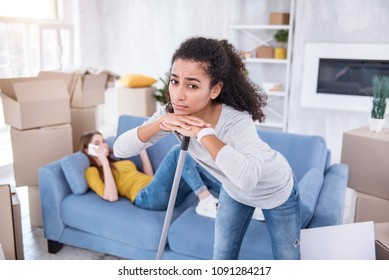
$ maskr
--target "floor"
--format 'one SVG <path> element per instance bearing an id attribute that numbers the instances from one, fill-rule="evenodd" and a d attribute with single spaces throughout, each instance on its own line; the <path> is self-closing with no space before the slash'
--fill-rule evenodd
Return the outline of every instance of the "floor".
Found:
<path id="1" fill-rule="evenodd" d="M 51 254 L 47 252 L 47 243 L 44 236 L 42 227 L 31 227 L 29 208 L 28 187 L 17 187 L 16 190 L 20 201 L 22 217 L 22 230 L 23 234 L 24 256 L 26 260 L 117 260 L 121 258 L 105 254 L 90 251 L 65 245 L 57 254 Z M 352 223 L 354 218 L 355 200 L 355 193 L 352 189 L 347 189 L 343 223 Z M 0 167 L 0 184 L 7 184 L 14 185 L 13 173 L 13 169 L 11 164 Z"/>

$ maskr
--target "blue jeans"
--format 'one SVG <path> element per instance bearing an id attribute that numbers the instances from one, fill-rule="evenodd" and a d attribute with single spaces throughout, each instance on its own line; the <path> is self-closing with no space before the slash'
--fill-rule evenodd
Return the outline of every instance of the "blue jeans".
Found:
<path id="1" fill-rule="evenodd" d="M 263 209 L 266 224 L 270 234 L 274 259 L 300 259 L 300 230 L 301 226 L 300 215 L 300 206 L 298 190 L 296 182 L 295 182 L 290 196 L 286 202 L 276 208 L 270 209 Z M 231 198 L 222 188 L 219 197 L 220 208 L 217 215 L 215 225 L 215 239 L 213 259 L 238 259 L 242 241 L 253 214 L 255 208 L 238 202 Z"/>
<path id="2" fill-rule="evenodd" d="M 175 145 L 169 152 L 159 166 L 151 182 L 137 194 L 134 204 L 139 207 L 151 210 L 166 210 L 167 208 L 173 183 L 180 151 L 180 145 Z M 191 158 L 189 154 L 186 154 L 183 168 L 176 199 L 175 205 L 177 205 L 184 201 L 187 196 L 193 191 L 196 195 L 208 188 L 213 188 L 218 192 L 221 187 L 220 183 L 210 175 L 207 171 L 202 168 Z"/>

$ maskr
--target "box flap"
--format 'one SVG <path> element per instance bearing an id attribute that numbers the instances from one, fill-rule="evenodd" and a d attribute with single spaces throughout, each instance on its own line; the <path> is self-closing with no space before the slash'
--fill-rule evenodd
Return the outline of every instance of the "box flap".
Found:
<path id="1" fill-rule="evenodd" d="M 27 78 L 20 78 L 4 79 L 0 79 L 0 92 L 1 92 L 5 95 L 13 99 L 13 100 L 17 100 L 17 97 L 15 93 L 13 85 L 18 82 L 24 82 L 36 80 L 36 78 L 34 77 L 31 77 Z"/>
<path id="2" fill-rule="evenodd" d="M 90 90 L 101 89 L 105 89 L 108 76 L 107 74 L 99 74 L 95 75 L 87 74 L 89 75 L 85 75 L 83 83 L 83 90 Z"/>
<path id="3" fill-rule="evenodd" d="M 104 103 L 104 92 L 105 92 L 108 75 L 104 73 L 100 74 L 95 75 L 95 74 L 78 75 L 79 81 L 75 83 L 75 87 L 72 94 L 70 103 L 72 108 L 84 108 L 96 106 Z"/>
<path id="4" fill-rule="evenodd" d="M 49 100 L 61 98 L 69 98 L 68 91 L 67 93 L 66 85 L 64 80 L 58 79 L 60 80 L 39 80 L 24 82 L 19 82 L 14 84 L 14 88 L 17 99 L 20 102 L 28 102 L 40 100 Z"/>
<path id="5" fill-rule="evenodd" d="M 39 71 L 38 77 L 44 79 L 63 79 L 65 82 L 67 86 L 68 93 L 71 94 L 72 89 L 74 81 L 74 78 L 75 74 L 73 73 L 62 72 L 54 71 L 41 71 L 40 73 Z"/>

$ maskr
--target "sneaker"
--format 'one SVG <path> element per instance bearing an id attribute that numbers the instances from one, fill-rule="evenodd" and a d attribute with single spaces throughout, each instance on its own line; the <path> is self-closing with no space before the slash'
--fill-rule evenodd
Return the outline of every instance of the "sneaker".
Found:
<path id="1" fill-rule="evenodd" d="M 218 205 L 218 199 L 211 195 L 206 198 L 201 200 L 200 200 L 196 208 L 195 209 L 196 213 L 199 215 L 211 218 L 216 218 L 217 211 Z"/>
<path id="2" fill-rule="evenodd" d="M 256 220 L 263 221 L 265 220 L 262 210 L 259 208 L 255 208 L 255 210 L 253 214 L 252 219 Z"/>

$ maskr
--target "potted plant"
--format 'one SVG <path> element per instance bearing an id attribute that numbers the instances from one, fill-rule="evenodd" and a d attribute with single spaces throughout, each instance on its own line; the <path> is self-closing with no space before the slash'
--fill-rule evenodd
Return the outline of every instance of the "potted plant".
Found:
<path id="1" fill-rule="evenodd" d="M 168 88 L 170 76 L 168 71 L 166 74 L 165 72 L 165 79 L 164 79 L 160 77 L 159 80 L 162 82 L 163 86 L 162 88 L 157 89 L 155 94 L 153 95 L 157 102 L 158 102 L 162 105 L 165 105 L 167 102 L 167 96 L 166 96 Z"/>
<path id="2" fill-rule="evenodd" d="M 286 59 L 286 44 L 288 41 L 288 30 L 281 29 L 275 33 L 274 37 L 275 41 L 280 45 L 275 48 L 274 55 L 276 59 Z"/>
<path id="3" fill-rule="evenodd" d="M 389 77 L 385 76 L 374 76 L 372 80 L 372 105 L 371 116 L 369 122 L 370 130 L 374 132 L 379 132 L 382 130 L 384 123 L 384 119 L 386 108 L 387 103 L 387 99 L 389 96 Z"/>

